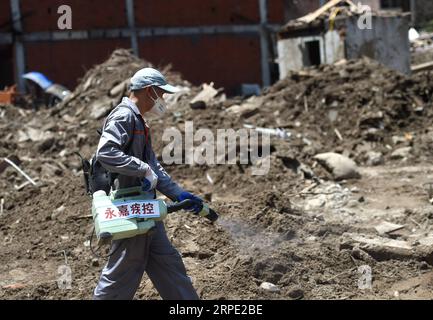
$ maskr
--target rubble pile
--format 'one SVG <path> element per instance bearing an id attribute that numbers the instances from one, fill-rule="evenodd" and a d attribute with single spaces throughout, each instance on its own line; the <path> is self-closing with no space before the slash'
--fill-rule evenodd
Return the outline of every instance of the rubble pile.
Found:
<path id="1" fill-rule="evenodd" d="M 357 274 L 356 268 L 367 255 L 375 264 L 375 274 L 383 275 L 386 283 L 391 269 L 397 280 L 417 275 L 426 253 L 415 259 L 410 254 L 378 260 L 369 256 L 365 247 L 357 248 L 356 243 L 367 244 L 367 238 L 353 237 L 361 228 L 354 225 L 337 223 L 339 218 L 325 220 L 323 213 L 341 215 L 347 220 L 365 200 L 356 194 L 360 191 L 332 181 L 359 177 L 357 165 L 400 164 L 425 160 L 432 154 L 430 149 L 432 74 L 422 73 L 407 77 L 386 69 L 370 60 L 341 61 L 335 65 L 309 69 L 294 73 L 264 91 L 260 96 L 227 98 L 221 89 L 205 84 L 199 87 L 193 86 L 168 68 L 163 69 L 169 80 L 182 90 L 169 98 L 169 112 L 162 119 L 148 118 L 154 147 L 159 156 L 166 143 L 162 142 L 163 129 L 173 127 L 184 133 L 187 121 L 193 121 L 195 129 L 248 129 L 270 134 L 270 172 L 262 176 L 252 175 L 252 164 L 216 165 L 165 165 L 167 170 L 184 188 L 200 195 L 220 213 L 221 220 L 215 226 L 188 214 L 174 215 L 166 222 L 169 236 L 181 253 L 201 297 L 206 299 L 233 298 L 345 298 L 358 297 L 353 288 Z M 106 62 L 89 70 L 68 100 L 52 109 L 41 110 L 37 113 L 8 105 L 0 107 L 0 161 L 5 157 L 13 159 L 24 172 L 36 182 L 36 187 L 13 167 L 0 165 L 2 210 L 0 217 L 0 241 L 6 244 L 0 251 L 0 298 L 90 298 L 104 260 L 93 257 L 89 249 L 89 235 L 92 229 L 89 197 L 85 195 L 77 152 L 88 158 L 95 152 L 99 136 L 95 130 L 101 128 L 105 117 L 126 93 L 129 78 L 137 69 L 150 64 L 133 56 L 128 50 L 116 50 Z M 57 267 L 65 262 L 64 252 L 72 269 L 74 281 L 73 290 L 60 290 L 55 282 Z M 144 281 L 136 298 L 158 298 L 150 282 Z M 345 162 L 347 171 L 342 172 L 340 168 L 331 168 L 329 173 L 320 167 L 320 159 L 330 167 Z M 38 281 L 35 285 L 28 276 L 36 272 Z M 382 298 L 386 292 L 379 290 L 371 294 Z M 340 249 L 335 247 L 344 233 L 344 242 Z M 377 238 L 374 246 L 381 248 Z M 338 159 L 331 162 L 330 155 Z"/>
<path id="2" fill-rule="evenodd" d="M 258 113 L 249 120 L 259 126 L 267 126 L 271 124 L 283 128 L 291 129 L 294 137 L 299 137 L 296 144 L 300 147 L 299 154 L 312 156 L 319 152 L 334 151 L 347 154 L 361 163 L 367 163 L 372 155 L 382 154 L 386 160 L 391 158 L 400 159 L 405 158 L 406 154 L 402 156 L 393 156 L 393 152 L 404 147 L 411 147 L 410 154 L 420 160 L 430 157 L 430 134 L 433 129 L 431 119 L 432 110 L 431 106 L 433 87 L 430 73 L 423 73 L 408 77 L 388 69 L 369 59 L 354 61 L 343 61 L 334 65 L 292 73 L 269 89 L 263 96 L 264 102 Z"/>

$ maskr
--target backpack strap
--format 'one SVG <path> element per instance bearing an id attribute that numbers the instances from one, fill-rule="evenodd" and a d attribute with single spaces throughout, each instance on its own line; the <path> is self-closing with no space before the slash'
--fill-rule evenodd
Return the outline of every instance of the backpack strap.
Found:
<path id="1" fill-rule="evenodd" d="M 129 149 L 132 144 L 134 135 L 135 127 L 135 118 L 134 120 L 132 131 L 132 135 L 127 143 L 125 150 L 125 151 Z M 96 130 L 99 136 L 102 136 L 103 129 L 98 129 Z M 121 104 L 117 107 L 122 108 L 130 108 L 126 105 L 123 105 Z M 106 121 L 104 121 L 103 127 L 105 127 Z M 133 116 L 135 117 L 135 115 Z"/>

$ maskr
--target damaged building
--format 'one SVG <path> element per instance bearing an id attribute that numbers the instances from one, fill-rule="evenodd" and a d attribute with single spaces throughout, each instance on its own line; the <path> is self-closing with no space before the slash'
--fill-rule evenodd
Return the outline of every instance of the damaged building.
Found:
<path id="1" fill-rule="evenodd" d="M 410 74 L 410 46 L 408 38 L 408 32 L 411 14 L 386 11 L 377 11 L 363 12 L 350 1 L 332 1 L 315 11 L 303 17 L 290 21 L 279 31 L 277 44 L 280 79 L 284 78 L 289 71 L 297 71 L 305 67 L 323 64 L 331 64 L 343 59 L 354 59 L 368 57 L 376 60 L 390 68 L 406 74 Z"/>

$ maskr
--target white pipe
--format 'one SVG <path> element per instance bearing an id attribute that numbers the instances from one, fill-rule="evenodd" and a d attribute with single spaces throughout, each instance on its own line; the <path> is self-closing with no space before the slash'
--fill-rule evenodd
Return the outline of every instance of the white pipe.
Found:
<path id="1" fill-rule="evenodd" d="M 4 158 L 4 161 L 11 165 L 13 167 L 20 173 L 30 182 L 34 185 L 36 185 L 36 183 L 23 171 L 13 162 L 10 160 L 6 158 Z"/>

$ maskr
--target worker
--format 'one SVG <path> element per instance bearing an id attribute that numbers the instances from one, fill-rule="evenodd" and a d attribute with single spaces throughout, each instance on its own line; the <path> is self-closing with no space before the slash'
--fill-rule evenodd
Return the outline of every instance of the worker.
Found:
<path id="1" fill-rule="evenodd" d="M 112 189 L 126 188 L 140 186 L 154 198 L 156 197 L 155 188 L 173 201 L 182 201 L 186 199 L 192 199 L 192 205 L 186 209 L 197 214 L 202 209 L 202 199 L 182 189 L 167 173 L 158 161 L 152 148 L 150 132 L 146 116 L 151 113 L 162 116 L 167 109 L 163 94 L 171 94 L 177 92 L 177 88 L 167 83 L 166 79 L 158 70 L 151 68 L 144 68 L 135 73 L 131 79 L 129 97 L 124 97 L 120 104 L 109 114 L 105 122 L 96 153 L 96 158 L 106 170 L 117 175 L 112 185 Z M 162 299 L 191 300 L 199 299 L 179 253 L 170 242 L 166 234 L 164 225 L 161 221 L 156 223 L 156 227 L 150 232 L 130 238 L 112 241 L 109 259 L 102 271 L 99 281 L 94 291 L 94 300 L 100 300 L 107 299 L 112 300 L 116 299 L 129 300 L 133 298 L 140 284 L 144 272 L 146 272 Z"/>

